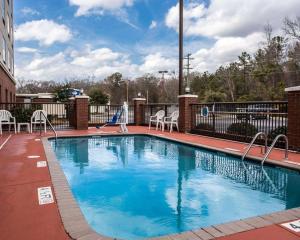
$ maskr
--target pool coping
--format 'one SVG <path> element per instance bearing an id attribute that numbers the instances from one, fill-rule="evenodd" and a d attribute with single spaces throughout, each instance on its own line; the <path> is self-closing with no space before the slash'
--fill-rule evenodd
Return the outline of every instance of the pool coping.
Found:
<path id="1" fill-rule="evenodd" d="M 61 216 L 62 222 L 66 231 L 72 239 L 85 240 L 112 240 L 117 238 L 107 237 L 96 232 L 90 227 L 81 210 L 71 190 L 66 177 L 55 154 L 49 141 L 49 139 L 53 139 L 53 137 L 43 137 L 42 141 L 45 153 L 48 163 L 49 170 L 54 190 L 56 200 L 60 216 Z M 225 223 L 201 228 L 176 234 L 152 238 L 148 238 L 154 240 L 171 240 L 188 239 L 209 240 L 242 232 L 290 221 L 295 220 L 300 218 L 300 207 L 292 209 L 274 212 L 272 213 L 229 222 Z M 162 135 L 147 133 L 129 133 L 125 134 L 115 133 L 102 133 L 100 134 L 96 134 L 72 135 L 60 137 L 61 138 L 87 137 L 96 136 L 124 136 L 139 135 L 150 136 L 175 142 L 195 147 L 205 148 L 209 150 L 221 152 L 235 156 L 241 156 L 242 152 L 232 152 L 228 150 L 218 148 L 176 139 Z M 281 162 L 274 160 L 266 160 L 266 163 L 277 166 L 300 171 L 300 166 L 292 164 Z M 260 157 L 249 156 L 248 159 L 256 161 L 262 161 Z"/>

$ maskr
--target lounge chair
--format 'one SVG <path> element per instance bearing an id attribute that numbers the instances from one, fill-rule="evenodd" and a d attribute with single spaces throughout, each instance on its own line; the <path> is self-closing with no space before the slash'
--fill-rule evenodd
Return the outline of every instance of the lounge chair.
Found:
<path id="1" fill-rule="evenodd" d="M 44 131 L 46 134 L 47 120 L 47 112 L 43 110 L 38 110 L 34 111 L 31 118 L 30 128 L 31 134 L 33 131 L 33 127 L 36 127 L 36 124 L 43 125 L 44 125 Z"/>
<path id="2" fill-rule="evenodd" d="M 150 116 L 149 123 L 149 131 L 151 128 L 151 124 L 154 123 L 156 124 L 156 129 L 157 131 L 160 123 L 161 127 L 163 126 L 163 120 L 165 115 L 165 111 L 163 110 L 161 110 L 157 112 L 154 116 Z"/>
<path id="3" fill-rule="evenodd" d="M 107 122 L 102 126 L 101 127 L 99 126 L 95 127 L 99 129 L 102 128 L 103 128 L 107 126 L 116 125 L 117 122 L 120 118 L 122 113 L 119 109 L 113 116 L 111 120 Z"/>
<path id="4" fill-rule="evenodd" d="M 179 131 L 178 122 L 179 115 L 179 111 L 175 111 L 168 117 L 164 117 L 164 120 L 162 126 L 162 131 L 164 131 L 165 127 L 166 124 L 168 128 L 169 127 L 171 133 L 173 129 L 173 125 L 175 125 L 177 129 L 177 131 Z"/>
<path id="5" fill-rule="evenodd" d="M 15 126 L 14 127 L 15 134 L 16 132 L 16 118 L 12 116 L 12 115 L 9 111 L 5 110 L 0 110 L 0 133 L 2 136 L 2 125 L 8 125 L 9 127 L 9 132 L 10 130 L 11 125 Z"/>
<path id="6" fill-rule="evenodd" d="M 115 113 L 110 121 L 106 122 L 106 124 L 102 126 L 96 126 L 97 129 L 100 129 L 106 127 L 104 126 L 109 126 L 120 125 L 120 131 L 124 133 L 124 132 L 128 132 L 127 126 L 126 126 L 128 123 L 128 107 L 127 103 L 123 103 L 125 104 L 121 107 L 121 110 L 119 110 Z"/>

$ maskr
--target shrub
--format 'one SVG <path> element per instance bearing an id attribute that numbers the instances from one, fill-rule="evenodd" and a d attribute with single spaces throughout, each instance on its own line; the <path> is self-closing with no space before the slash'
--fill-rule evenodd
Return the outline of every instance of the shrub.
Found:
<path id="1" fill-rule="evenodd" d="M 31 108 L 15 107 L 11 112 L 14 117 L 15 117 L 17 122 L 30 122 L 30 119 L 33 113 L 36 109 Z"/>
<path id="2" fill-rule="evenodd" d="M 246 136 L 253 136 L 258 132 L 257 128 L 253 125 L 249 123 L 241 122 L 243 123 L 234 123 L 230 125 L 227 129 L 227 133 L 232 134 Z"/>
<path id="3" fill-rule="evenodd" d="M 210 131 L 214 131 L 214 129 L 213 125 L 206 123 L 201 123 L 197 125 L 196 128 L 197 129 L 205 130 Z"/>
<path id="4" fill-rule="evenodd" d="M 286 135 L 287 133 L 287 127 L 285 126 L 281 126 L 271 131 L 268 136 L 269 139 L 273 140 L 275 139 L 277 135 L 283 134 Z"/>

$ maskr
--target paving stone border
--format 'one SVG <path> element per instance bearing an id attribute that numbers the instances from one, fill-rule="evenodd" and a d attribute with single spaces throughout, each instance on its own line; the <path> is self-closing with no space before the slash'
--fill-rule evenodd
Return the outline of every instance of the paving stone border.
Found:
<path id="1" fill-rule="evenodd" d="M 65 175 L 57 159 L 49 141 L 47 141 L 53 137 L 44 137 L 42 141 L 47 160 L 55 195 L 56 200 L 61 218 L 66 231 L 72 239 L 81 240 L 110 240 L 117 239 L 104 236 L 99 234 L 92 229 L 87 222 L 71 191 Z M 260 216 L 243 219 L 222 224 L 215 225 L 177 234 L 153 238 L 149 238 L 149 240 L 211 240 L 220 237 L 264 227 L 272 225 L 295 220 L 300 218 L 300 208 L 296 208 L 277 212 Z M 141 135 L 150 136 L 175 142 L 181 143 L 192 146 L 217 151 L 236 156 L 240 156 L 243 154 L 226 150 L 188 142 L 160 135 L 146 133 L 118 134 L 106 133 L 104 134 L 74 135 L 61 137 L 59 138 L 64 138 L 98 136 L 112 136 Z M 295 170 L 300 171 L 300 166 L 267 159 L 266 163 Z M 261 158 L 251 156 L 249 159 L 256 161 L 261 161 Z"/>

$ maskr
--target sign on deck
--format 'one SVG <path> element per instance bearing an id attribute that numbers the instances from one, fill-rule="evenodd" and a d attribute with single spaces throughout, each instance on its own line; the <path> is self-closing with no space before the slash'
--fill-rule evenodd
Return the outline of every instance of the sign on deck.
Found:
<path id="1" fill-rule="evenodd" d="M 37 168 L 42 168 L 47 167 L 47 162 L 45 161 L 38 161 L 37 164 Z"/>
<path id="2" fill-rule="evenodd" d="M 38 188 L 38 195 L 39 205 L 43 205 L 53 203 L 54 201 L 52 191 L 50 186 L 48 187 L 44 187 Z"/>
<path id="3" fill-rule="evenodd" d="M 280 225 L 292 231 L 296 232 L 300 232 L 300 219 L 292 222 L 282 224 Z"/>

